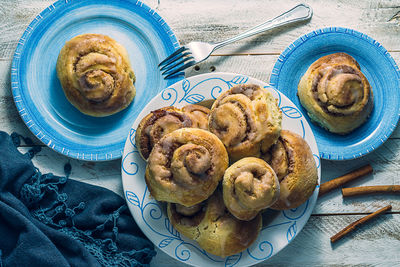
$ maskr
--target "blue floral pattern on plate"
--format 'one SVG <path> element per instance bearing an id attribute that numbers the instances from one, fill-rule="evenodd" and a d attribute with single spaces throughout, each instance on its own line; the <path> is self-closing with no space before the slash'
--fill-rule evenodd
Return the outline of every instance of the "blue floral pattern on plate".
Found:
<path id="1" fill-rule="evenodd" d="M 156 246 L 177 260 L 196 266 L 205 266 L 210 263 L 214 266 L 246 266 L 255 264 L 271 257 L 292 241 L 301 230 L 307 221 L 317 200 L 318 188 L 306 203 L 295 209 L 277 212 L 275 218 L 264 225 L 258 238 L 249 248 L 242 252 L 225 258 L 215 256 L 201 249 L 196 242 L 183 236 L 173 228 L 166 214 L 165 204 L 160 203 L 150 197 L 149 192 L 144 180 L 144 175 L 146 163 L 140 156 L 135 143 L 136 128 L 142 118 L 151 111 L 161 107 L 173 105 L 179 107 L 209 99 L 215 99 L 223 92 L 238 84 L 247 83 L 255 83 L 269 90 L 277 100 L 283 114 L 282 128 L 296 132 L 304 137 L 312 149 L 318 168 L 320 177 L 320 165 L 317 146 L 310 127 L 299 109 L 284 95 L 266 83 L 244 75 L 225 73 L 214 73 L 195 76 L 183 80 L 165 89 L 149 103 L 134 122 L 126 141 L 122 163 L 122 178 L 125 196 L 129 207 L 132 214 L 141 229 Z"/>

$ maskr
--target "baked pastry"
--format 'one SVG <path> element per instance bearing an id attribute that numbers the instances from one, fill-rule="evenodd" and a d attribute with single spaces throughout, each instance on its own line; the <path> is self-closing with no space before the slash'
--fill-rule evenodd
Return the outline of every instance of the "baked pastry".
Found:
<path id="1" fill-rule="evenodd" d="M 236 161 L 244 157 L 254 156 L 259 157 L 261 148 L 261 141 L 265 151 L 278 139 L 281 128 L 282 115 L 275 98 L 266 89 L 254 84 L 240 84 L 221 94 L 216 100 L 212 106 L 209 118 L 209 130 L 219 137 L 226 147 L 230 158 L 232 162 Z"/>
<path id="2" fill-rule="evenodd" d="M 208 118 L 210 111 L 211 110 L 203 106 L 194 104 L 183 106 L 182 110 L 185 114 L 189 115 L 193 123 L 192 127 L 201 129 L 208 130 Z"/>
<path id="3" fill-rule="evenodd" d="M 341 134 L 346 134 L 357 128 L 365 122 L 373 109 L 373 93 L 368 81 L 360 69 L 360 67 L 356 60 L 346 53 L 334 53 L 320 58 L 311 65 L 301 79 L 298 86 L 298 94 L 301 104 L 307 111 L 310 118 L 324 128 L 334 133 Z"/>
<path id="4" fill-rule="evenodd" d="M 225 171 L 228 166 L 228 156 L 225 148 L 220 140 L 213 134 L 205 130 L 194 128 L 181 128 L 170 133 L 162 137 L 158 143 L 156 143 L 148 159 L 145 176 L 145 180 L 151 194 L 156 200 L 177 203 L 187 207 L 195 205 L 207 199 L 214 191 L 221 180 Z"/>
<path id="5" fill-rule="evenodd" d="M 137 128 L 135 139 L 136 145 L 141 155 L 146 161 L 149 156 L 155 144 L 165 135 L 177 129 L 185 127 L 192 127 L 192 121 L 190 117 L 179 109 L 172 107 L 166 107 L 153 111 L 142 119 Z"/>
<path id="6" fill-rule="evenodd" d="M 118 112 L 126 108 L 132 101 L 135 96 L 136 92 L 134 85 L 135 77 L 133 70 L 131 68 L 129 58 L 126 49 L 113 39 L 107 36 L 99 34 L 83 34 L 75 37 L 68 41 L 62 49 L 58 57 L 56 69 L 58 77 L 60 81 L 66 97 L 70 103 L 83 113 L 89 115 L 99 117 L 107 116 Z"/>
<path id="7" fill-rule="evenodd" d="M 220 190 L 216 190 L 214 194 L 209 199 L 193 208 L 190 208 L 192 213 L 188 212 L 177 204 L 168 203 L 167 211 L 169 219 L 172 224 L 177 231 L 189 238 L 197 241 L 201 248 L 214 255 L 224 257 L 236 254 L 248 248 L 256 239 L 262 227 L 262 219 L 259 213 L 253 220 L 247 221 L 243 221 L 239 220 L 229 213 L 224 204 Z"/>
<path id="8" fill-rule="evenodd" d="M 241 220 L 250 220 L 257 216 L 260 211 L 269 207 L 279 198 L 279 181 L 273 169 L 264 160 L 253 157 L 248 157 L 240 160 L 231 165 L 225 172 L 222 183 L 223 187 L 223 199 L 226 206 L 231 213 L 237 218 Z"/>
<path id="9" fill-rule="evenodd" d="M 307 200 L 312 194 L 318 182 L 318 176 L 317 167 L 311 150 L 309 146 L 303 138 L 297 134 L 286 130 L 282 130 L 281 135 L 278 141 L 264 157 L 274 170 L 280 182 L 280 194 L 278 200 L 269 208 L 277 210 L 293 209 L 299 206 Z"/>

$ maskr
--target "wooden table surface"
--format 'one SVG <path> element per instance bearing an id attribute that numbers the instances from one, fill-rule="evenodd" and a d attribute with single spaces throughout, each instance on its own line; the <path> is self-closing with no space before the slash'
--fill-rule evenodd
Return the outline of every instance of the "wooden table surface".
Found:
<path id="1" fill-rule="evenodd" d="M 343 199 L 338 189 L 319 199 L 306 226 L 288 246 L 273 257 L 258 266 L 294 265 L 298 266 L 365 265 L 400 266 L 400 195 L 376 195 Z M 274 64 L 282 50 L 301 35 L 322 27 L 339 26 L 350 28 L 363 32 L 378 41 L 387 49 L 398 64 L 400 64 L 400 1 L 381 0 L 367 1 L 341 0 L 339 1 L 304 1 L 315 10 L 311 22 L 298 24 L 294 27 L 287 27 L 237 42 L 218 51 L 204 63 L 187 71 L 186 77 L 213 71 L 241 73 L 268 82 Z M 42 150 L 34 159 L 34 164 L 43 172 L 51 172 L 63 176 L 63 167 L 66 162 L 70 162 L 72 166 L 72 178 L 108 188 L 123 196 L 120 169 L 120 160 L 96 163 L 70 159 L 49 149 L 33 136 L 20 118 L 13 101 L 10 82 L 10 66 L 15 47 L 24 30 L 40 11 L 53 2 L 46 0 L 0 0 L 0 129 L 9 133 L 16 131 L 22 135 L 31 137 L 37 146 L 42 146 Z M 236 0 L 227 1 L 219 0 L 146 0 L 145 3 L 153 7 L 157 6 L 157 11 L 166 21 L 175 33 L 181 44 L 196 40 L 214 42 L 230 37 L 279 14 L 297 4 L 297 1 L 248 0 L 250 1 Z M 350 185 L 385 185 L 400 184 L 400 131 L 398 127 L 388 140 L 373 152 L 362 158 L 349 161 L 330 161 L 322 160 L 322 183 L 367 163 L 373 166 L 375 172 Z M 348 224 L 388 204 L 393 206 L 392 211 L 365 225 L 333 246 L 329 238 Z M 158 253 L 152 262 L 151 266 L 184 266 L 158 249 Z"/>

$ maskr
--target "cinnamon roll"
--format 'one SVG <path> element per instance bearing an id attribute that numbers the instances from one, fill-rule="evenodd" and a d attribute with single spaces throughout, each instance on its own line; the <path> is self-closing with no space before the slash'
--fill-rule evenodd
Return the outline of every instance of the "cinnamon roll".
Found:
<path id="1" fill-rule="evenodd" d="M 298 207 L 308 199 L 312 194 L 318 182 L 318 176 L 317 167 L 311 150 L 309 146 L 303 138 L 297 134 L 286 130 L 282 130 L 281 135 L 278 141 L 263 158 L 268 162 L 275 172 L 279 180 L 280 186 L 280 194 L 278 200 L 269 208 L 279 210 L 292 209 Z"/>
<path id="2" fill-rule="evenodd" d="M 190 104 L 192 105 L 183 106 L 182 111 L 190 117 L 193 123 L 192 127 L 201 129 L 208 130 L 208 118 L 210 111 L 210 109 L 200 105 Z"/>
<path id="3" fill-rule="evenodd" d="M 276 100 L 266 89 L 254 84 L 241 84 L 233 87 L 229 90 L 219 96 L 213 104 L 209 117 L 209 130 L 219 137 L 226 147 L 231 160 L 234 162 L 244 157 L 254 156 L 256 157 L 260 155 L 261 145 L 262 141 L 265 150 L 275 143 L 280 134 L 282 115 L 278 107 Z"/>
<path id="4" fill-rule="evenodd" d="M 135 137 L 135 141 L 141 156 L 146 160 L 149 156 L 155 144 L 165 135 L 177 129 L 185 127 L 192 127 L 192 122 L 191 118 L 180 110 L 174 107 L 166 107 L 153 111 L 141 120 L 137 129 Z"/>
<path id="5" fill-rule="evenodd" d="M 220 140 L 213 134 L 205 130 L 194 128 L 181 128 L 170 133 L 162 137 L 155 145 L 149 156 L 145 176 L 145 180 L 151 194 L 156 200 L 177 203 L 187 207 L 195 205 L 207 199 L 214 191 L 221 180 L 225 171 L 228 166 L 228 156 L 225 148 Z"/>
<path id="6" fill-rule="evenodd" d="M 298 95 L 301 103 L 307 111 L 310 118 L 324 128 L 334 133 L 345 134 L 350 132 L 364 123 L 370 114 L 373 108 L 373 93 L 368 81 L 360 69 L 358 62 L 348 54 L 344 53 L 336 53 L 322 57 L 313 63 L 301 79 L 298 86 Z"/>
<path id="7" fill-rule="evenodd" d="M 56 69 L 58 77 L 60 81 L 66 97 L 70 103 L 83 113 L 89 115 L 99 117 L 107 116 L 118 112 L 126 108 L 132 101 L 135 96 L 136 92 L 134 85 L 135 77 L 133 70 L 131 68 L 128 55 L 125 48 L 110 37 L 99 34 L 84 34 L 75 37 L 68 41 L 62 49 L 58 57 Z"/>
<path id="8" fill-rule="evenodd" d="M 177 231 L 189 238 L 197 241 L 200 247 L 206 251 L 217 256 L 224 257 L 236 254 L 248 248 L 256 239 L 262 227 L 262 219 L 260 214 L 250 221 L 241 221 L 231 215 L 224 205 L 220 190 L 217 189 L 213 195 L 209 199 L 191 209 L 196 211 L 188 215 L 178 204 L 168 203 L 167 209 L 169 220 Z"/>
<path id="9" fill-rule="evenodd" d="M 274 171 L 264 160 L 253 157 L 248 157 L 237 161 L 226 170 L 223 179 L 223 199 L 226 206 L 233 215 L 240 220 L 252 220 L 260 211 L 269 207 L 279 198 L 279 181 Z"/>

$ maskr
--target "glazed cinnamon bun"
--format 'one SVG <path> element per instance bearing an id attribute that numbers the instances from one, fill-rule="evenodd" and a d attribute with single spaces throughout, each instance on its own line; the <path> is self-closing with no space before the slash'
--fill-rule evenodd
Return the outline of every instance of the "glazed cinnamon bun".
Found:
<path id="1" fill-rule="evenodd" d="M 208 118 L 210 111 L 211 110 L 203 106 L 194 104 L 190 104 L 192 105 L 183 106 L 182 111 L 190 117 L 193 123 L 192 127 L 201 129 L 208 130 Z"/>
<path id="2" fill-rule="evenodd" d="M 156 200 L 177 203 L 187 207 L 195 205 L 207 199 L 214 191 L 221 180 L 225 171 L 228 166 L 228 156 L 225 148 L 220 140 L 213 134 L 205 130 L 194 128 L 181 128 L 170 133 L 162 137 L 158 143 L 156 143 L 148 159 L 148 163 L 146 169 L 145 180 L 151 194 Z"/>
<path id="3" fill-rule="evenodd" d="M 256 157 L 260 155 L 261 147 L 261 143 L 264 142 L 264 149 L 268 149 L 271 145 L 275 143 L 280 134 L 282 115 L 277 105 L 276 99 L 266 89 L 254 84 L 240 84 L 221 94 L 216 100 L 212 106 L 209 118 L 209 130 L 220 138 L 226 147 L 230 158 L 232 162 L 236 161 L 244 157 L 254 156 Z"/>
<path id="4" fill-rule="evenodd" d="M 279 197 L 279 181 L 274 171 L 264 160 L 253 157 L 248 157 L 240 160 L 231 165 L 225 172 L 222 184 L 223 184 L 223 196 L 224 202 L 229 211 L 237 218 L 240 220 L 250 220 L 257 216 L 260 211 L 265 209 L 272 205 Z"/>
<path id="5" fill-rule="evenodd" d="M 313 155 L 309 146 L 303 138 L 297 134 L 286 130 L 282 130 L 281 135 L 277 143 L 272 147 L 268 153 L 264 155 L 264 159 L 268 162 L 275 172 L 279 180 L 280 186 L 280 192 L 278 200 L 270 207 L 271 209 L 282 210 L 296 208 L 306 201 L 312 194 L 318 182 L 318 176 L 317 167 Z"/>
<path id="6" fill-rule="evenodd" d="M 354 130 L 365 122 L 373 109 L 373 93 L 368 81 L 360 69 L 358 62 L 348 54 L 344 53 L 336 53 L 322 57 L 313 63 L 301 79 L 298 86 L 298 95 L 301 103 L 307 111 L 310 118 L 324 128 L 334 133 L 341 134 L 346 134 Z"/>
<path id="7" fill-rule="evenodd" d="M 107 36 L 99 34 L 84 34 L 75 37 L 68 41 L 62 49 L 58 57 L 56 69 L 58 77 L 60 81 L 66 97 L 72 105 L 85 114 L 98 117 L 108 116 L 118 112 L 126 108 L 132 101 L 135 96 L 136 92 L 134 85 L 135 77 L 133 70 L 131 68 L 129 58 L 126 49 L 113 39 Z"/>
<path id="8" fill-rule="evenodd" d="M 136 131 L 135 140 L 137 146 L 141 156 L 146 160 L 149 156 L 155 144 L 165 135 L 177 129 L 192 126 L 192 121 L 190 117 L 179 109 L 172 107 L 166 107 L 153 111 L 142 119 Z"/>

